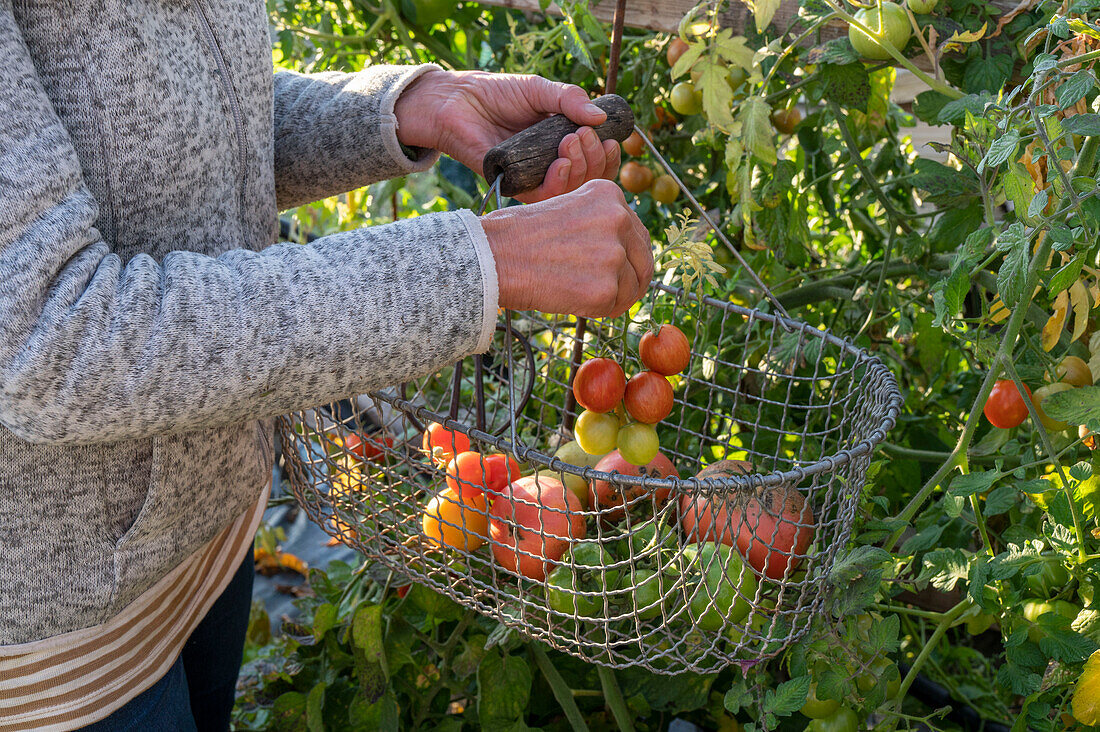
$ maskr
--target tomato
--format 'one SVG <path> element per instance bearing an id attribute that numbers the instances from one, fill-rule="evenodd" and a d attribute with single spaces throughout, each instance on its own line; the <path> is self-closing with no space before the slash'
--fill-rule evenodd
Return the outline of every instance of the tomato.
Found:
<path id="1" fill-rule="evenodd" d="M 488 533 L 488 521 L 485 496 L 481 493 L 466 497 L 461 497 L 450 488 L 446 488 L 435 495 L 425 508 L 422 520 L 423 533 L 428 541 L 433 544 L 468 551 L 472 551 L 483 544 Z"/>
<path id="2" fill-rule="evenodd" d="M 1081 608 L 1073 603 L 1062 600 L 1049 600 L 1032 599 L 1024 601 L 1021 605 L 1023 615 L 1031 624 L 1028 630 L 1029 639 L 1036 643 L 1046 634 L 1038 623 L 1040 616 L 1049 613 L 1056 613 L 1072 622 L 1080 612 Z"/>
<path id="3" fill-rule="evenodd" d="M 832 699 L 826 700 L 819 699 L 816 694 L 816 684 L 811 684 L 808 696 L 806 701 L 799 711 L 804 715 L 812 719 L 821 719 L 830 717 L 836 713 L 840 708 L 840 702 Z"/>
<path id="4" fill-rule="evenodd" d="M 666 51 L 666 58 L 670 67 L 673 67 L 679 59 L 689 48 L 689 44 L 678 37 L 674 37 L 669 44 Z"/>
<path id="5" fill-rule="evenodd" d="M 468 451 L 459 453 L 446 465 L 446 482 L 449 488 L 463 500 L 475 495 L 483 493 L 486 487 L 487 477 L 487 469 L 482 461 L 482 457 L 479 453 Z"/>
<path id="6" fill-rule="evenodd" d="M 907 0 L 907 5 L 912 12 L 919 15 L 931 13 L 936 7 L 938 3 L 938 0 Z"/>
<path id="7" fill-rule="evenodd" d="M 571 465 L 579 467 L 594 467 L 604 455 L 591 455 L 585 452 L 575 439 L 565 443 L 554 453 L 555 457 Z M 577 496 L 584 509 L 588 509 L 589 493 L 589 486 L 588 481 L 579 475 L 563 471 L 546 470 L 538 471 L 540 475 L 545 474 L 564 482 L 565 486 Z"/>
<path id="8" fill-rule="evenodd" d="M 619 577 L 619 570 L 608 569 L 614 562 L 610 554 L 596 542 L 582 542 L 573 546 L 562 559 L 563 563 L 556 567 L 547 577 L 546 595 L 549 606 L 556 612 L 571 616 L 595 617 L 603 614 L 606 589 L 615 587 Z"/>
<path id="9" fill-rule="evenodd" d="M 457 0 L 401 0 L 401 11 L 404 16 L 417 25 L 430 26 L 447 20 L 456 9 Z"/>
<path id="10" fill-rule="evenodd" d="M 575 495 L 559 481 L 543 476 L 538 477 L 526 476 L 510 483 L 501 495 L 494 496 L 490 507 L 489 530 L 494 558 L 507 571 L 538 581 L 545 579 L 547 563 L 557 562 L 574 542 L 584 538 L 586 530 L 581 504 Z"/>
<path id="11" fill-rule="evenodd" d="M 889 52 L 881 45 L 881 41 L 886 40 L 900 52 L 909 40 L 912 30 L 907 12 L 899 5 L 887 0 L 876 6 L 861 10 L 855 14 L 854 18 L 871 31 L 873 35 L 868 35 L 854 26 L 849 26 L 848 33 L 850 42 L 857 53 L 867 59 L 882 60 L 892 58 Z"/>
<path id="12" fill-rule="evenodd" d="M 677 545 L 676 535 L 671 528 L 657 519 L 650 519 L 631 528 L 629 537 L 623 540 L 620 545 L 620 556 L 649 559 L 657 552 L 664 549 L 674 550 Z M 667 500 L 667 491 L 665 491 L 665 500 Z"/>
<path id="13" fill-rule="evenodd" d="M 900 687 L 900 674 L 896 664 L 883 656 L 875 660 L 861 673 L 856 678 L 856 684 L 858 689 L 865 694 L 869 692 L 876 686 L 884 682 L 886 683 L 886 699 L 894 698 Z"/>
<path id="14" fill-rule="evenodd" d="M 1063 382 L 1052 383 L 1041 387 L 1036 390 L 1033 395 L 1033 402 L 1043 427 L 1049 432 L 1057 432 L 1067 429 L 1070 425 L 1066 422 L 1060 422 L 1049 417 L 1044 411 L 1042 407 L 1043 401 L 1052 394 L 1074 389 L 1071 384 Z"/>
<path id="15" fill-rule="evenodd" d="M 672 412 L 674 395 L 672 387 L 667 378 L 653 371 L 644 371 L 632 377 L 627 383 L 624 398 L 626 410 L 636 421 L 648 424 L 655 424 L 666 418 Z"/>
<path id="16" fill-rule="evenodd" d="M 623 518 L 627 505 L 632 507 L 644 496 L 651 496 L 654 510 L 663 505 L 668 499 L 670 492 L 669 488 L 657 489 L 640 486 L 617 486 L 605 480 L 593 480 L 590 488 L 589 503 L 590 509 L 599 511 L 602 519 L 606 522 L 614 522 Z M 678 477 L 678 472 L 668 458 L 659 452 L 650 462 L 640 467 L 628 462 L 617 449 L 602 458 L 595 467 L 597 471 L 624 475 L 639 476 L 643 475 L 657 478 Z"/>
<path id="17" fill-rule="evenodd" d="M 1083 445 L 1090 450 L 1095 450 L 1100 442 L 1097 437 L 1097 434 L 1092 432 L 1084 425 L 1080 425 L 1078 431 L 1079 439 L 1081 439 Z"/>
<path id="18" fill-rule="evenodd" d="M 616 448 L 619 430 L 619 419 L 613 414 L 604 414 L 586 410 L 579 415 L 574 428 L 574 435 L 579 446 L 586 452 L 590 454 L 607 454 Z"/>
<path id="19" fill-rule="evenodd" d="M 684 116 L 699 114 L 702 110 L 702 96 L 701 92 L 697 91 L 691 82 L 686 81 L 682 81 L 673 86 L 670 97 L 670 101 L 671 105 L 676 112 Z"/>
<path id="20" fill-rule="evenodd" d="M 423 435 L 423 451 L 431 456 L 432 460 L 438 464 L 446 464 L 458 453 L 469 451 L 471 447 L 470 438 L 460 431 L 446 429 L 438 423 L 431 423 Z"/>
<path id="21" fill-rule="evenodd" d="M 658 177 L 652 185 L 650 192 L 654 199 L 659 203 L 668 204 L 673 202 L 678 198 L 680 190 L 679 186 L 671 175 L 665 174 Z"/>
<path id="22" fill-rule="evenodd" d="M 757 582 L 751 571 L 744 566 L 739 556 L 727 546 L 708 542 L 701 544 L 692 544 L 685 547 L 682 554 L 684 587 L 689 594 L 688 606 L 689 616 L 700 630 L 707 631 L 719 630 L 728 623 L 737 623 L 746 617 L 750 608 L 749 604 L 756 592 Z"/>
<path id="23" fill-rule="evenodd" d="M 650 620 L 662 615 L 664 602 L 661 579 L 657 572 L 649 569 L 640 569 L 635 571 L 632 586 L 633 605 L 631 609 L 640 620 Z M 623 583 L 623 589 L 631 589 L 631 579 L 628 572 L 624 572 Z M 666 588 L 670 585 L 666 584 Z"/>
<path id="24" fill-rule="evenodd" d="M 579 367 L 574 377 L 572 387 L 577 403 L 587 410 L 599 413 L 609 412 L 616 407 L 623 398 L 626 386 L 626 378 L 621 366 L 615 361 L 605 358 L 595 358 L 587 361 Z"/>
<path id="25" fill-rule="evenodd" d="M 625 140 L 621 144 L 623 151 L 632 156 L 636 157 L 640 156 L 644 153 L 645 149 L 644 141 L 639 133 L 635 131 Z"/>
<path id="26" fill-rule="evenodd" d="M 733 536 L 735 531 L 740 530 L 740 512 L 736 511 L 736 517 L 731 520 L 730 511 L 732 501 L 720 498 L 714 500 L 703 494 L 696 495 L 686 494 L 680 499 L 680 514 L 683 533 L 688 542 L 712 541 L 730 546 L 734 544 Z M 700 479 L 752 473 L 755 467 L 747 461 L 723 460 L 706 467 L 694 476 Z"/>
<path id="27" fill-rule="evenodd" d="M 1060 381 L 1075 386 L 1091 386 L 1094 382 L 1093 375 L 1089 366 L 1083 359 L 1075 356 L 1067 356 L 1057 365 L 1056 372 Z"/>
<path id="28" fill-rule="evenodd" d="M 619 175 L 620 179 L 620 183 L 624 189 L 631 193 L 638 194 L 648 189 L 652 184 L 654 176 L 652 171 L 648 168 L 634 161 L 626 162 L 621 168 Z"/>
<path id="29" fill-rule="evenodd" d="M 1041 563 L 1039 572 L 1026 577 L 1027 585 L 1038 597 L 1049 597 L 1055 594 L 1070 581 L 1070 575 L 1060 558 L 1057 554 L 1045 554 Z"/>
<path id="30" fill-rule="evenodd" d="M 973 636 L 980 635 L 988 630 L 992 625 L 995 619 L 992 615 L 984 613 L 980 613 L 966 621 L 966 628 L 968 633 Z"/>
<path id="31" fill-rule="evenodd" d="M 484 456 L 485 476 L 485 490 L 491 493 L 501 493 L 508 484 L 521 476 L 521 470 L 517 461 L 513 458 L 500 453 Z"/>
<path id="32" fill-rule="evenodd" d="M 399 598 L 404 599 L 407 595 L 411 587 L 411 584 L 406 584 L 396 588 L 396 593 Z"/>
<path id="33" fill-rule="evenodd" d="M 806 729 L 806 732 L 857 732 L 859 725 L 859 719 L 855 712 L 848 708 L 842 708 L 832 716 L 825 718 L 812 720 Z"/>
<path id="34" fill-rule="evenodd" d="M 1009 429 L 1020 425 L 1028 415 L 1028 411 L 1021 395 L 1012 380 L 997 380 L 983 409 L 985 416 L 993 426 L 1003 429 Z M 1030 398 L 1031 394 L 1030 388 L 1024 385 Z"/>
<path id="35" fill-rule="evenodd" d="M 788 109 L 779 109 L 772 112 L 771 117 L 771 122 L 779 133 L 788 135 L 792 134 L 802 120 L 802 112 L 796 107 L 792 107 Z"/>
<path id="36" fill-rule="evenodd" d="M 673 325 L 663 323 L 656 334 L 649 330 L 640 338 L 639 355 L 642 362 L 648 369 L 664 376 L 670 376 L 683 372 L 689 364 L 691 355 L 688 339 L 680 329 Z"/>
<path id="37" fill-rule="evenodd" d="M 344 450 L 366 461 L 377 461 L 385 456 L 385 448 L 393 448 L 394 441 L 392 437 L 377 434 L 368 435 L 365 439 L 357 434 L 350 434 L 343 441 Z"/>
<path id="38" fill-rule="evenodd" d="M 626 425 L 619 430 L 617 436 L 617 448 L 623 459 L 633 465 L 640 466 L 648 465 L 658 454 L 660 444 L 655 428 L 651 425 L 638 422 L 634 422 Z"/>

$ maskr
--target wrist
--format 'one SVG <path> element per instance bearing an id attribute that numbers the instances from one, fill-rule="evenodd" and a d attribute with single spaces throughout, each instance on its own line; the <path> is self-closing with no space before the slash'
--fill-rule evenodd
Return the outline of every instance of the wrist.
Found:
<path id="1" fill-rule="evenodd" d="M 527 309 L 530 292 L 530 284 L 524 281 L 524 270 L 517 258 L 517 240 L 516 221 L 513 214 L 505 210 L 490 213 L 481 217 L 481 223 L 495 262 L 497 273 L 498 307 L 518 310 Z"/>
<path id="2" fill-rule="evenodd" d="M 458 91 L 459 84 L 452 73 L 441 69 L 433 69 L 417 77 L 402 91 L 394 106 L 394 114 L 397 119 L 397 139 L 404 146 L 441 150 L 440 141 L 443 135 L 443 119 L 440 115 L 443 104 Z"/>

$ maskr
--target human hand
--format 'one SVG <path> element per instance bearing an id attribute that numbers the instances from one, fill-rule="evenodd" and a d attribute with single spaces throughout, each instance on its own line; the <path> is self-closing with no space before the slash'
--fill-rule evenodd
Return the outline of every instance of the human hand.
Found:
<path id="1" fill-rule="evenodd" d="M 558 148 L 559 158 L 551 165 L 541 187 L 516 198 L 526 203 L 541 201 L 573 190 L 590 180 L 615 177 L 620 163 L 620 148 L 615 140 L 601 141 L 590 126 L 604 123 L 607 114 L 591 103 L 584 91 L 577 86 L 555 82 L 536 76 L 464 71 L 453 72 L 431 71 L 416 79 L 400 96 L 395 107 L 398 124 L 398 138 L 402 144 L 439 150 L 483 176 L 482 161 L 489 149 L 552 114 L 564 114 L 581 128 L 563 138 Z"/>
<path id="2" fill-rule="evenodd" d="M 615 183 L 594 179 L 574 191 L 532 205 L 510 207 L 487 214 L 481 220 L 496 261 L 500 307 L 593 317 L 615 317 L 625 312 L 643 296 L 649 285 L 654 269 L 649 233 L 637 216 L 627 205 L 622 192 Z"/>

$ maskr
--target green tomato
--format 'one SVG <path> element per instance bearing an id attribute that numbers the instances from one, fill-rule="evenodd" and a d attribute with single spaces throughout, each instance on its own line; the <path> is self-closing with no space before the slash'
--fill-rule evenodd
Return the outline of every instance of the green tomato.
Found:
<path id="1" fill-rule="evenodd" d="M 1073 385 L 1063 382 L 1056 382 L 1039 388 L 1032 394 L 1032 401 L 1038 413 L 1041 423 L 1048 432 L 1058 432 L 1068 429 L 1069 423 L 1055 420 L 1048 416 L 1043 410 L 1041 405 L 1045 399 L 1053 394 L 1074 389 Z"/>
<path id="2" fill-rule="evenodd" d="M 696 90 L 691 82 L 686 81 L 682 81 L 673 86 L 670 96 L 670 101 L 673 108 L 677 113 L 686 116 L 698 114 L 702 111 L 702 93 Z"/>
<path id="3" fill-rule="evenodd" d="M 866 670 L 856 678 L 857 689 L 864 694 L 869 692 L 886 678 L 891 679 L 887 682 L 886 693 L 886 699 L 894 697 L 900 688 L 900 674 L 896 664 L 886 658 L 880 657 L 868 666 Z"/>
<path id="4" fill-rule="evenodd" d="M 605 454 L 615 449 L 619 430 L 619 421 L 614 413 L 599 413 L 586 410 L 579 415 L 574 430 L 574 436 L 581 449 L 590 455 Z"/>
<path id="5" fill-rule="evenodd" d="M 841 705 L 839 701 L 830 699 L 826 700 L 819 699 L 816 694 L 816 684 L 811 684 L 808 696 L 806 701 L 799 711 L 804 715 L 812 719 L 823 719 L 831 717 L 839 710 Z"/>
<path id="6" fill-rule="evenodd" d="M 674 549 L 677 544 L 676 533 L 661 520 L 654 518 L 630 528 L 630 535 L 622 540 L 619 546 L 620 556 L 629 557 L 651 559 L 662 549 Z"/>
<path id="7" fill-rule="evenodd" d="M 1079 613 L 1081 608 L 1070 602 L 1062 600 L 1054 600 L 1048 601 L 1033 599 L 1022 602 L 1022 611 L 1024 616 L 1031 624 L 1028 630 L 1029 639 L 1036 643 L 1045 636 L 1045 632 L 1038 624 L 1039 618 L 1043 615 L 1049 613 L 1055 613 L 1073 621 Z"/>
<path id="8" fill-rule="evenodd" d="M 745 567 L 739 554 L 725 544 L 706 543 L 687 545 L 683 550 L 684 584 L 689 595 L 689 615 L 699 629 L 706 631 L 718 630 L 729 623 L 738 623 L 749 613 L 749 599 L 755 595 L 757 584 L 755 576 Z"/>
<path id="9" fill-rule="evenodd" d="M 457 0 L 401 0 L 401 13 L 409 20 L 418 25 L 427 27 L 447 20 L 456 9 Z"/>
<path id="10" fill-rule="evenodd" d="M 653 425 L 641 423 L 631 423 L 618 430 L 617 437 L 617 447 L 622 458 L 627 462 L 636 466 L 646 466 L 657 457 L 660 446 L 659 439 Z"/>
<path id="11" fill-rule="evenodd" d="M 1039 574 L 1029 575 L 1026 579 L 1029 589 L 1039 597 L 1050 597 L 1070 581 L 1070 575 L 1066 568 L 1056 554 L 1044 555 Z"/>
<path id="12" fill-rule="evenodd" d="M 908 7 L 913 13 L 918 15 L 931 13 L 936 7 L 938 3 L 938 0 L 906 0 Z"/>
<path id="13" fill-rule="evenodd" d="M 648 621 L 662 615 L 663 599 L 661 579 L 656 571 L 645 569 L 635 570 L 633 584 L 633 608 L 636 612 L 639 619 Z M 624 572 L 623 589 L 631 589 L 631 580 L 628 572 Z"/>
<path id="14" fill-rule="evenodd" d="M 980 635 L 988 630 L 992 625 L 995 619 L 993 615 L 982 612 L 977 613 L 966 620 L 966 629 L 969 634 L 975 636 Z"/>
<path id="15" fill-rule="evenodd" d="M 855 14 L 854 18 L 871 31 L 873 35 L 868 35 L 854 26 L 849 26 L 848 35 L 853 47 L 862 57 L 873 60 L 885 60 L 893 57 L 880 43 L 885 39 L 900 52 L 909 40 L 912 30 L 906 9 L 895 3 L 885 0 L 879 5 L 859 11 Z"/>
<path id="16" fill-rule="evenodd" d="M 837 713 L 830 717 L 812 720 L 806 729 L 806 732 L 857 732 L 859 724 L 859 719 L 855 712 L 848 708 L 842 708 Z"/>
<path id="17" fill-rule="evenodd" d="M 605 590 L 616 585 L 619 578 L 619 570 L 607 569 L 613 563 L 613 559 L 603 547 L 594 542 L 582 542 L 573 546 L 557 567 L 548 575 L 546 590 L 547 601 L 551 608 L 560 613 L 585 617 L 595 617 L 602 614 Z"/>

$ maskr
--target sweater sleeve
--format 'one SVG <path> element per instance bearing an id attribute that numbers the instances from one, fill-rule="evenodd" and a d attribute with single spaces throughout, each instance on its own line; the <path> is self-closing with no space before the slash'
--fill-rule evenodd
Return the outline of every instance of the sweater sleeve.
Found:
<path id="1" fill-rule="evenodd" d="M 424 73 L 440 67 L 428 64 L 416 66 L 373 66 L 357 73 L 327 72 L 307 75 L 284 71 L 274 74 L 275 177 L 278 208 L 282 210 L 358 188 L 371 183 L 429 169 L 438 159 L 439 153 L 427 149 L 413 148 L 411 158 L 402 148 L 397 137 L 398 124 L 394 109 L 398 97 L 411 82 Z"/>
<path id="2" fill-rule="evenodd" d="M 158 261 L 141 254 L 123 263 L 93 226 L 99 211 L 84 183 L 75 150 L 40 83 L 7 0 L 0 0 L 0 237 L 0 424 L 32 442 L 82 444 L 114 441 L 203 428 L 279 414 L 429 373 L 463 356 L 487 349 L 496 320 L 496 268 L 478 219 L 468 211 L 435 214 L 322 238 L 310 245 L 279 244 L 258 252 L 235 249 L 215 258 L 178 250 Z"/>

